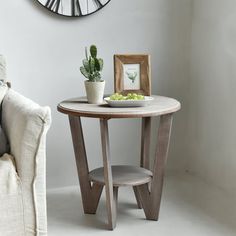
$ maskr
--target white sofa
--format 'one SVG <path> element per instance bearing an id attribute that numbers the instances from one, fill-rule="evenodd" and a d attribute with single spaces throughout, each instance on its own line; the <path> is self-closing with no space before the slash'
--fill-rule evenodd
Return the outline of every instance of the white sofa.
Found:
<path id="1" fill-rule="evenodd" d="M 51 123 L 51 113 L 49 107 L 42 107 L 11 89 L 10 88 L 3 99 L 1 111 L 2 119 L 1 125 L 9 142 L 10 148 L 10 154 L 4 154 L 0 159 L 0 236 L 31 236 L 36 235 L 38 236 L 47 235 L 46 199 L 46 193 L 45 178 L 46 180 L 45 161 L 46 135 Z M 0 80 L 5 80 L 5 66 L 1 57 L 0 60 Z"/>

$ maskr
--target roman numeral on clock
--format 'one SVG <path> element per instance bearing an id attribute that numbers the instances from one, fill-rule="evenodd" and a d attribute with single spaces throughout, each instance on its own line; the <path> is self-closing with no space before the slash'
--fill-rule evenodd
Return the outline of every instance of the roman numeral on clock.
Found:
<path id="1" fill-rule="evenodd" d="M 98 9 L 102 7 L 104 5 L 99 1 L 101 0 L 93 0 L 94 4 L 96 5 Z"/>
<path id="2" fill-rule="evenodd" d="M 94 13 L 101 9 L 108 4 L 111 0 L 37 0 L 39 3 L 52 12 L 61 15 L 66 16 L 79 17 L 89 15 Z"/>
<path id="3" fill-rule="evenodd" d="M 79 1 L 80 0 L 71 0 L 71 12 L 72 16 L 82 16 L 82 12 L 81 7 Z"/>
<path id="4" fill-rule="evenodd" d="M 61 0 L 47 0 L 46 4 L 45 5 L 47 8 L 57 13 L 58 13 L 60 5 L 61 5 Z"/>

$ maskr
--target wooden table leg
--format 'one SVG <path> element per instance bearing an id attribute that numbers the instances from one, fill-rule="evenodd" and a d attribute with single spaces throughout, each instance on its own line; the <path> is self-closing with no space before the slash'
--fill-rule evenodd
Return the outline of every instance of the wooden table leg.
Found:
<path id="1" fill-rule="evenodd" d="M 153 179 L 151 184 L 151 188 L 150 192 L 148 184 L 141 185 L 137 187 L 138 192 L 141 199 L 141 203 L 145 213 L 147 219 L 152 220 L 158 220 L 163 184 L 165 166 L 168 154 L 168 150 L 171 131 L 172 122 L 173 114 L 168 114 L 160 116 L 160 123 L 158 133 L 157 147 L 156 151 L 154 164 L 153 171 Z"/>
<path id="2" fill-rule="evenodd" d="M 137 186 L 133 186 L 133 189 L 135 196 L 138 208 L 141 209 L 142 209 L 142 205 L 141 198 L 139 194 L 139 192 L 137 188 Z"/>
<path id="3" fill-rule="evenodd" d="M 149 170 L 150 168 L 150 151 L 151 127 L 151 117 L 144 117 L 146 118 L 142 118 L 142 125 L 141 142 L 141 151 L 140 166 Z"/>
<path id="4" fill-rule="evenodd" d="M 101 138 L 102 144 L 103 161 L 104 171 L 104 178 L 106 194 L 106 201 L 108 217 L 108 227 L 111 231 L 115 228 L 116 224 L 116 205 L 114 200 L 113 190 L 113 186 L 112 173 L 110 155 L 109 135 L 108 130 L 108 123 L 107 119 L 100 119 Z M 114 189 L 115 197 L 116 198 L 118 189 Z"/>
<path id="5" fill-rule="evenodd" d="M 116 222 L 117 213 L 118 201 L 118 191 L 119 187 L 114 186 L 113 188 L 113 192 L 114 202 L 113 200 L 114 204 L 114 212 L 115 210 L 114 217 L 115 217 L 114 220 Z"/>
<path id="6" fill-rule="evenodd" d="M 141 153 L 140 162 L 140 166 L 147 169 L 150 169 L 150 148 L 151 130 L 151 117 L 144 117 L 146 118 L 142 118 L 142 122 L 141 139 Z M 137 189 L 137 186 L 134 186 L 133 188 L 138 207 L 140 210 L 142 207 L 142 205 L 139 193 Z"/>
<path id="7" fill-rule="evenodd" d="M 70 115 L 69 118 L 70 125 L 73 143 L 76 162 L 80 185 L 82 199 L 84 211 L 85 214 L 95 214 L 96 212 L 101 195 L 103 189 L 102 185 L 95 184 L 94 183 L 92 187 L 90 180 L 89 182 L 89 171 L 86 152 L 84 141 L 82 126 L 80 117 L 76 117 Z"/>

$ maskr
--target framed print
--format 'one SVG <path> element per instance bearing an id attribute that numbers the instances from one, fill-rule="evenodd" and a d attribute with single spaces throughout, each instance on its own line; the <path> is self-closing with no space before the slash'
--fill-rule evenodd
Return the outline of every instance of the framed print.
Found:
<path id="1" fill-rule="evenodd" d="M 144 95 L 149 96 L 151 95 L 151 91 L 150 70 L 150 56 L 145 54 L 146 55 L 114 55 L 114 66 L 115 84 L 114 82 L 115 87 L 115 91 L 116 93 L 120 93 L 124 95 L 126 95 L 129 93 L 136 93 Z"/>

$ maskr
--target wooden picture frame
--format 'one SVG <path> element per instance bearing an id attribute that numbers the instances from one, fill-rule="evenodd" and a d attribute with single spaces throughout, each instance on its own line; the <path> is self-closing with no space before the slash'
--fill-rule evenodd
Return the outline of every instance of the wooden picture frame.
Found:
<path id="1" fill-rule="evenodd" d="M 134 55 L 125 55 L 116 54 L 114 57 L 114 77 L 115 75 L 114 89 L 116 93 L 120 93 L 126 95 L 129 93 L 134 93 L 141 94 L 147 96 L 151 96 L 151 87 L 150 64 L 150 55 L 144 54 L 138 55 L 132 54 Z"/>

